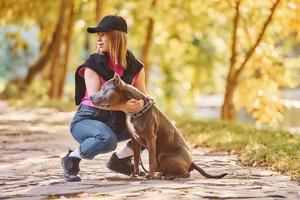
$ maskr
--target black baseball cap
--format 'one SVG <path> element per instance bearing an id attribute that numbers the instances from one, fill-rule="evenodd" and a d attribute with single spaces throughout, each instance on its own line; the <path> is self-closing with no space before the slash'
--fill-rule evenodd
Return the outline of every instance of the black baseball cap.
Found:
<path id="1" fill-rule="evenodd" d="M 87 28 L 87 32 L 91 33 L 104 32 L 109 32 L 115 30 L 121 31 L 127 33 L 127 24 L 126 20 L 122 17 L 118 15 L 107 15 L 100 20 L 99 24 L 95 27 L 91 27 Z"/>

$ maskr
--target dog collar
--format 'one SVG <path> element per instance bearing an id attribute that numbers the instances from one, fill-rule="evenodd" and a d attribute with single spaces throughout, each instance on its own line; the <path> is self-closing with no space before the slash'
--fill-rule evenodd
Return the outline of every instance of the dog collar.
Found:
<path id="1" fill-rule="evenodd" d="M 146 102 L 142 109 L 143 110 L 141 110 L 138 112 L 130 113 L 126 113 L 132 118 L 136 118 L 141 116 L 146 112 L 155 104 L 157 103 L 152 99 L 148 99 L 150 100 Z"/>

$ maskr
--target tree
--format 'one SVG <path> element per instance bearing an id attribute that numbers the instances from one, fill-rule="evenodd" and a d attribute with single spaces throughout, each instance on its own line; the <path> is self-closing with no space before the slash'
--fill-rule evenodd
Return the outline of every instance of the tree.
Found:
<path id="1" fill-rule="evenodd" d="M 41 4 L 36 1 L 32 1 L 28 0 L 28 4 L 32 6 L 32 10 L 31 14 L 37 18 L 36 23 L 40 26 L 41 53 L 37 59 L 29 68 L 27 74 L 23 80 L 16 83 L 18 86 L 20 91 L 25 91 L 30 85 L 37 75 L 44 71 L 47 72 L 45 77 L 50 81 L 49 95 L 51 98 L 58 99 L 62 96 L 63 92 L 64 82 L 66 74 L 69 57 L 70 46 L 72 37 L 74 24 L 78 14 L 82 8 L 83 3 L 79 4 L 75 10 L 74 0 L 65 0 L 61 1 L 61 4 L 54 4 L 60 6 L 60 13 L 59 13 L 56 25 L 49 42 L 49 34 L 52 30 L 51 23 L 47 23 L 50 17 L 57 17 L 54 15 L 55 6 L 49 8 L 48 2 L 45 4 Z M 32 16 L 27 16 L 25 11 L 20 13 L 27 17 L 28 17 L 27 21 L 31 21 Z M 13 12 L 17 12 L 20 8 L 14 4 Z M 49 17 L 44 14 L 45 10 L 50 11 L 46 13 L 53 13 Z M 8 82 L 7 87 L 13 82 L 15 82 L 14 78 L 13 80 Z M 37 7 L 39 7 L 38 12 L 33 9 Z M 10 21 L 9 17 L 6 21 Z M 10 6 L 8 4 L 4 6 Z M 39 16 L 43 14 L 43 17 Z"/>
<path id="2" fill-rule="evenodd" d="M 31 84 L 34 79 L 35 76 L 44 69 L 49 60 L 54 57 L 53 54 L 54 51 L 57 51 L 57 47 L 59 44 L 60 36 L 63 22 L 61 20 L 64 16 L 64 14 L 61 14 L 57 21 L 51 40 L 49 44 L 46 44 L 47 39 L 42 40 L 42 46 L 47 46 L 42 48 L 41 49 L 42 53 L 41 54 L 35 62 L 29 68 L 26 76 L 23 80 L 21 84 L 27 86 Z M 65 7 L 65 1 L 64 0 L 60 7 Z M 42 24 L 41 23 L 40 27 L 47 27 Z"/>
<path id="3" fill-rule="evenodd" d="M 237 0 L 235 4 L 235 10 L 234 25 L 232 37 L 232 55 L 231 55 L 229 71 L 227 77 L 226 89 L 223 106 L 222 107 L 222 111 L 221 115 L 222 119 L 234 119 L 236 116 L 236 111 L 233 100 L 233 95 L 238 85 L 239 79 L 247 64 L 249 60 L 262 40 L 267 28 L 272 20 L 274 14 L 281 0 L 276 0 L 273 5 L 270 9 L 270 13 L 263 25 L 258 35 L 254 44 L 250 48 L 247 52 L 243 61 L 237 66 L 236 60 L 237 54 L 237 31 L 239 23 L 240 17 L 240 5 L 241 1 Z"/>
<path id="4" fill-rule="evenodd" d="M 146 30 L 146 34 L 145 41 L 142 48 L 142 52 L 141 59 L 144 64 L 145 71 L 146 77 L 146 83 L 148 82 L 149 72 L 150 74 L 150 69 L 149 57 L 151 45 L 153 39 L 154 19 L 151 15 L 150 17 L 149 15 Z M 150 9 L 153 10 L 155 9 L 157 2 L 157 0 L 152 0 L 152 1 Z"/>
<path id="5" fill-rule="evenodd" d="M 51 82 L 49 93 L 49 97 L 53 99 L 57 99 L 61 98 L 63 89 L 67 66 L 69 54 L 70 44 L 74 22 L 74 5 L 73 0 L 62 0 L 61 5 L 59 18 L 56 30 L 57 30 L 55 37 L 56 37 L 55 46 L 52 56 L 50 72 L 50 84 Z M 69 17 L 68 21 L 65 18 L 66 9 L 67 10 Z M 67 21 L 68 25 L 64 28 L 66 21 Z M 62 49 L 63 44 L 64 48 Z"/>

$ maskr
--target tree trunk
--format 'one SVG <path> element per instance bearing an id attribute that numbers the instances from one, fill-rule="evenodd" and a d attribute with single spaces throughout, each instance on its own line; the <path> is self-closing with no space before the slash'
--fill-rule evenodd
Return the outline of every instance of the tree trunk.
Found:
<path id="1" fill-rule="evenodd" d="M 257 38 L 254 44 L 253 45 L 246 54 L 245 58 L 243 61 L 237 69 L 235 68 L 236 62 L 236 55 L 237 57 L 236 48 L 236 43 L 237 37 L 236 33 L 238 25 L 239 17 L 239 7 L 240 1 L 236 1 L 236 12 L 234 20 L 234 24 L 232 44 L 232 52 L 229 72 L 227 78 L 226 90 L 223 104 L 221 110 L 221 117 L 222 119 L 231 120 L 236 118 L 236 112 L 235 107 L 233 101 L 233 97 L 235 90 L 238 85 L 238 81 L 241 74 L 244 70 L 246 65 L 260 43 L 266 31 L 266 30 L 270 23 L 277 7 L 279 6 L 280 0 L 276 0 L 273 5 L 270 9 L 270 14 L 264 23 L 260 33 L 259 33 Z"/>
<path id="2" fill-rule="evenodd" d="M 53 54 L 54 47 L 57 40 L 57 34 L 59 26 L 58 25 L 59 21 L 58 20 L 56 27 L 56 28 L 52 36 L 51 41 L 47 46 L 48 47 L 43 47 L 41 48 L 42 52 L 38 59 L 35 62 L 35 63 L 30 66 L 26 76 L 22 82 L 22 84 L 26 85 L 30 85 L 31 83 L 34 79 L 36 75 L 44 69 L 47 63 L 50 59 L 52 53 Z M 44 46 L 46 45 L 44 41 L 42 41 L 42 46 Z"/>
<path id="3" fill-rule="evenodd" d="M 103 8 L 104 4 L 104 0 L 96 0 L 96 23 L 98 23 L 102 16 Z"/>
<path id="4" fill-rule="evenodd" d="M 221 109 L 221 118 L 224 119 L 228 120 L 232 120 L 236 118 L 236 109 L 233 100 L 234 91 L 235 91 L 237 84 L 237 82 L 228 82 L 226 86 L 226 91 L 224 99 L 224 101 L 223 105 Z"/>
<path id="5" fill-rule="evenodd" d="M 224 100 L 221 110 L 221 118 L 224 119 L 234 119 L 236 115 L 235 113 L 235 109 L 233 101 L 233 96 L 235 88 L 237 83 L 232 80 L 236 71 L 235 67 L 236 63 L 237 51 L 237 30 L 240 18 L 240 1 L 236 1 L 235 8 L 235 15 L 233 23 L 232 41 L 231 52 L 230 66 L 227 78 L 226 88 Z"/>
<path id="6" fill-rule="evenodd" d="M 62 53 L 61 58 L 62 56 L 62 61 L 61 66 L 57 68 L 58 73 L 56 73 L 60 76 L 57 76 L 57 78 L 54 84 L 55 90 L 57 91 L 56 98 L 61 98 L 63 94 L 64 84 L 65 86 L 65 80 L 67 69 L 70 52 L 70 45 L 72 37 L 73 29 L 75 20 L 74 5 L 74 0 L 70 0 L 69 17 L 66 31 L 65 32 L 64 40 L 65 44 L 65 51 Z"/>
<path id="7" fill-rule="evenodd" d="M 101 18 L 102 18 L 104 5 L 105 0 L 96 0 L 95 13 L 95 24 L 98 24 Z M 86 32 L 84 44 L 85 54 L 85 56 L 87 56 L 89 55 L 91 51 L 95 51 L 90 48 L 94 45 L 90 45 L 95 42 L 90 40 L 92 39 L 91 38 L 89 33 L 87 32 Z"/>
<path id="8" fill-rule="evenodd" d="M 52 61 L 50 71 L 50 84 L 49 97 L 52 99 L 59 99 L 59 90 L 57 84 L 58 77 L 62 76 L 61 72 L 62 73 L 59 69 L 60 68 L 62 63 L 61 58 L 61 41 L 63 29 L 63 26 L 65 22 L 65 12 L 68 6 L 68 4 L 67 0 L 62 0 L 61 3 L 59 22 L 57 25 L 57 32 L 54 50 L 53 53 Z"/>
<path id="9" fill-rule="evenodd" d="M 147 31 L 144 44 L 142 50 L 141 60 L 144 64 L 146 80 L 146 84 L 148 83 L 148 79 L 150 70 L 149 57 L 151 46 L 153 38 L 154 25 L 154 21 L 153 17 L 149 17 L 148 20 L 147 29 L 146 29 Z M 153 0 L 151 5 L 151 9 L 154 9 L 156 5 L 157 1 L 158 0 Z"/>
<path id="10" fill-rule="evenodd" d="M 42 71 L 46 64 L 48 60 L 49 56 L 51 52 L 51 44 L 50 44 L 48 49 L 44 52 L 40 56 L 33 65 L 30 66 L 26 76 L 23 82 L 26 85 L 30 85 L 34 79 L 35 76 L 41 71 Z"/>

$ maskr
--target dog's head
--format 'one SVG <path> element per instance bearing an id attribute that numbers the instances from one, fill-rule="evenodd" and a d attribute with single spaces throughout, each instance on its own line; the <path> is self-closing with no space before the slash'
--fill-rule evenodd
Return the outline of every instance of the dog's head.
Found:
<path id="1" fill-rule="evenodd" d="M 130 99 L 130 94 L 129 94 L 127 89 L 126 88 L 128 87 L 126 83 L 122 81 L 119 75 L 115 73 L 114 77 L 103 84 L 100 91 L 94 95 L 90 96 L 90 98 L 93 104 L 97 106 L 107 107 L 116 105 L 118 104 L 123 103 Z"/>

